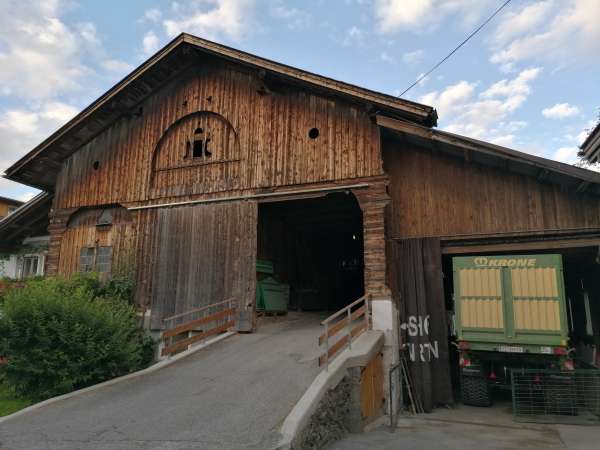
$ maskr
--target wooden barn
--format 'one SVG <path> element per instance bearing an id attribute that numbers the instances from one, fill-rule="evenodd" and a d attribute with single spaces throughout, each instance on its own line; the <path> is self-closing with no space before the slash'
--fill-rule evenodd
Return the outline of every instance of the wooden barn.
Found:
<path id="1" fill-rule="evenodd" d="M 386 331 L 385 364 L 388 368 L 398 357 L 400 343 L 412 346 L 413 373 L 426 409 L 452 401 L 448 313 L 451 309 L 451 255 L 561 252 L 574 269 L 592 274 L 600 241 L 600 174 L 437 130 L 434 108 L 305 72 L 183 33 L 6 171 L 6 177 L 52 194 L 46 274 L 67 276 L 75 272 L 93 270 L 106 274 L 127 271 L 135 274 L 138 306 L 148 311 L 152 329 L 161 329 L 163 318 L 232 297 L 238 303 L 237 329 L 249 332 L 256 328 L 256 260 L 270 260 L 280 281 L 290 286 L 290 305 L 303 309 L 336 311 L 365 294 L 371 297 L 372 328 Z M 428 322 L 416 335 L 407 334 L 409 320 Z M 600 294 L 598 283 L 589 288 Z"/>

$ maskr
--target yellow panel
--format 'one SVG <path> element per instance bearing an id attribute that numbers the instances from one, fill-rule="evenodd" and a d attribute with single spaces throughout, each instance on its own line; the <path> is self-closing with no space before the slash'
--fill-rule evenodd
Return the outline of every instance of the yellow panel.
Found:
<path id="1" fill-rule="evenodd" d="M 503 328 L 503 317 L 501 281 L 501 268 L 464 268 L 459 271 L 460 294 L 461 310 L 461 324 L 464 327 L 483 328 Z"/>
<path id="2" fill-rule="evenodd" d="M 558 297 L 558 291 L 555 268 L 515 268 L 511 269 L 512 291 L 513 297 L 523 297 L 527 298 L 534 297 L 541 297 L 554 298 Z"/>
<path id="3" fill-rule="evenodd" d="M 515 328 L 521 330 L 548 331 L 553 331 L 560 330 L 559 309 L 559 302 L 556 300 L 515 300 L 513 304 L 515 319 Z"/>
<path id="4" fill-rule="evenodd" d="M 503 328 L 503 324 L 502 303 L 501 299 L 483 299 L 479 298 L 465 299 L 463 298 L 461 302 L 461 323 L 462 327 L 486 328 Z"/>
<path id="5" fill-rule="evenodd" d="M 482 268 L 468 269 L 466 268 L 459 271 L 460 293 L 460 297 L 497 297 L 501 296 L 501 269 L 497 268 L 487 269 L 489 268 Z"/>
<path id="6" fill-rule="evenodd" d="M 559 309 L 557 275 L 555 268 L 512 268 L 511 273 L 514 317 L 515 327 L 521 330 L 549 331 L 560 330 Z"/>

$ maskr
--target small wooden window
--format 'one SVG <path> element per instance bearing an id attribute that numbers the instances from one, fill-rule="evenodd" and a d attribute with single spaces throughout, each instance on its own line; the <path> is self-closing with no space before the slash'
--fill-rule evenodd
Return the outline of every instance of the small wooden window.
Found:
<path id="1" fill-rule="evenodd" d="M 99 247 L 85 247 L 80 250 L 80 272 L 90 272 L 94 271 L 103 274 L 110 274 L 112 257 L 112 246 L 101 246 Z"/>
<path id="2" fill-rule="evenodd" d="M 83 247 L 80 252 L 80 257 L 79 272 L 92 272 L 94 268 L 94 264 L 95 248 L 93 247 Z"/>
<path id="3" fill-rule="evenodd" d="M 96 263 L 96 271 L 101 274 L 110 272 L 111 268 L 112 251 L 112 247 L 108 246 L 102 246 L 97 248 Z"/>

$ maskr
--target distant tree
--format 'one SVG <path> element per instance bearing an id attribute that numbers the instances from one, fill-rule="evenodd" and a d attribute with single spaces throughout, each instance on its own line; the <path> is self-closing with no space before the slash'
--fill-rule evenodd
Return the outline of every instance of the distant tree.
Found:
<path id="1" fill-rule="evenodd" d="M 595 171 L 600 172 L 600 163 L 596 162 L 597 163 L 591 163 L 587 161 L 587 160 L 580 156 L 578 161 L 574 163 L 575 166 Z M 597 116 L 595 124 L 588 129 L 584 130 L 587 134 L 586 139 L 590 134 L 600 123 L 600 106 L 597 112 Z"/>

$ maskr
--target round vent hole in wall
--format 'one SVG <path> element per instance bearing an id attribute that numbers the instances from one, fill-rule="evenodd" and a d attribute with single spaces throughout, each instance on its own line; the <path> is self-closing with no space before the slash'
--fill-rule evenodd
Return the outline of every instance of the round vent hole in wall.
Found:
<path id="1" fill-rule="evenodd" d="M 92 165 L 92 166 L 94 170 L 98 170 L 99 166 L 100 166 L 100 162 L 98 161 L 94 161 Z"/>
<path id="2" fill-rule="evenodd" d="M 308 133 L 308 135 L 310 139 L 316 139 L 319 135 L 319 129 L 317 128 L 311 128 Z"/>

